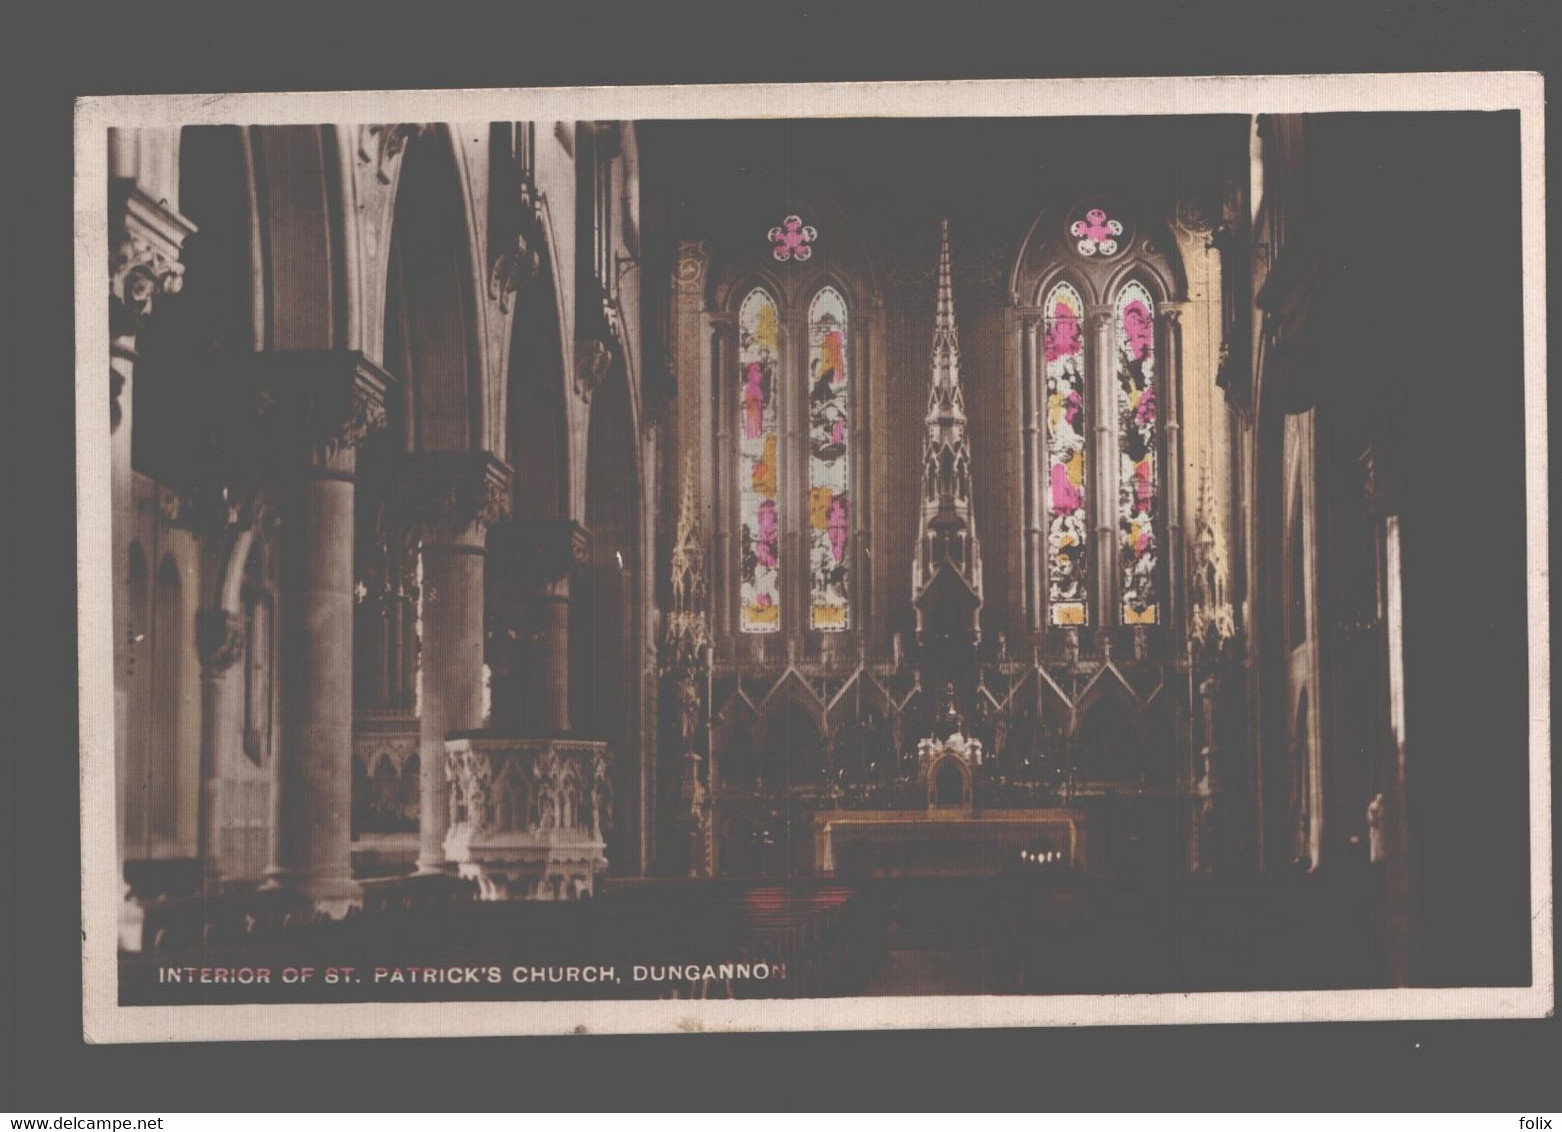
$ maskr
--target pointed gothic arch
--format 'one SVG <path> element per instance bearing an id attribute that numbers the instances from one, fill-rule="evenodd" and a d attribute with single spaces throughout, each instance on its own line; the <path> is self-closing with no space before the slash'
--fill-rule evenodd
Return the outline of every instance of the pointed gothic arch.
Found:
<path id="1" fill-rule="evenodd" d="M 407 143 L 398 178 L 386 265 L 387 278 L 384 367 L 401 379 L 403 414 L 400 421 L 403 449 L 410 451 L 460 451 L 484 449 L 487 404 L 480 323 L 483 290 L 478 286 L 468 195 L 455 145 L 448 129 L 440 128 L 418 135 Z"/>
<path id="2" fill-rule="evenodd" d="M 774 291 L 757 285 L 744 294 L 737 311 L 736 388 L 733 399 L 737 418 L 734 428 L 736 455 L 735 486 L 739 584 L 737 590 L 739 629 L 746 634 L 779 633 L 786 613 L 786 565 L 783 561 L 786 492 L 791 478 L 783 442 L 786 430 L 785 365 L 787 355 L 782 314 Z"/>
<path id="3" fill-rule="evenodd" d="M 347 249 L 352 215 L 338 206 L 345 176 L 336 126 L 277 125 L 249 127 L 249 149 L 253 162 L 256 199 L 265 201 L 258 211 L 258 263 L 263 266 L 264 291 L 256 349 L 283 351 L 341 349 L 348 344 L 349 311 Z"/>
<path id="4" fill-rule="evenodd" d="M 794 646 L 811 655 L 851 651 L 867 626 L 869 581 L 863 509 L 869 496 L 869 395 L 873 358 L 870 348 L 882 299 L 881 282 L 862 234 L 833 203 L 798 200 L 789 205 L 785 219 L 828 234 L 809 244 L 806 255 L 779 257 L 772 242 L 743 240 L 719 243 L 707 273 L 705 295 L 718 335 L 717 493 L 722 502 L 717 537 L 726 531 L 730 551 L 717 579 L 718 647 L 734 647 L 761 663 L 777 662 Z M 769 296 L 776 331 L 771 359 L 756 357 L 756 292 Z M 768 225 L 784 219 L 745 211 L 746 222 L 764 236 Z M 827 352 L 835 359 L 836 380 L 821 387 L 818 379 Z M 766 399 L 750 368 L 757 364 L 770 374 Z M 761 410 L 773 413 L 774 434 L 758 415 Z M 774 460 L 765 456 L 773 434 Z"/>
<path id="5" fill-rule="evenodd" d="M 523 286 L 516 298 L 506 379 L 506 455 L 515 471 L 513 513 L 517 519 L 544 519 L 570 515 L 569 401 L 571 394 L 570 370 L 561 336 L 555 270 L 551 251 L 545 241 L 538 252 L 537 276 Z"/>
<path id="6" fill-rule="evenodd" d="M 384 272 L 382 338 L 375 347 L 398 384 L 387 406 L 388 425 L 359 446 L 356 457 L 355 540 L 357 586 L 354 691 L 356 709 L 416 711 L 419 635 L 419 566 L 414 520 L 404 513 L 403 474 L 410 453 L 475 451 L 484 448 L 488 401 L 482 340 L 483 293 L 475 282 L 472 206 L 462 155 L 448 127 L 407 130 L 400 159 L 390 175 L 389 230 L 380 269 Z"/>
<path id="7" fill-rule="evenodd" d="M 178 180 L 180 210 L 196 227 L 180 250 L 184 286 L 176 293 L 159 298 L 156 319 L 149 319 L 138 335 L 133 401 L 132 465 L 163 485 L 193 496 L 206 486 L 210 454 L 202 449 L 204 429 L 190 427 L 193 414 L 210 426 L 219 407 L 213 393 L 224 385 L 219 377 L 239 359 L 263 347 L 268 303 L 262 229 L 255 205 L 255 167 L 250 132 L 238 126 L 185 126 L 179 131 Z"/>
<path id="8" fill-rule="evenodd" d="M 1162 480 L 1164 433 L 1161 422 L 1157 312 L 1157 301 L 1136 271 L 1122 278 L 1113 298 L 1118 476 L 1116 571 L 1117 616 L 1121 624 L 1152 625 L 1162 621 L 1162 570 L 1160 564 L 1164 486 Z"/>
<path id="9" fill-rule="evenodd" d="M 1021 382 L 1023 471 L 1028 493 L 1027 519 L 1038 531 L 1026 552 L 1031 625 L 1052 630 L 1163 624 L 1169 582 L 1164 543 L 1166 436 L 1159 415 L 1165 393 L 1155 381 L 1165 347 L 1159 321 L 1164 305 L 1183 295 L 1185 279 L 1176 244 L 1162 219 L 1094 193 L 1086 197 L 1049 199 L 1036 214 L 1010 273 L 1010 294 L 1019 310 L 1017 373 Z M 1149 345 L 1128 365 L 1121 360 L 1126 341 L 1122 318 L 1130 303 L 1136 343 Z M 1056 303 L 1061 296 L 1071 310 L 1061 321 Z M 1092 319 L 1107 319 L 1104 335 Z"/>
<path id="10" fill-rule="evenodd" d="M 1096 399 L 1085 366 L 1086 302 L 1077 275 L 1060 273 L 1046 287 L 1041 310 L 1040 384 L 1034 395 L 1039 412 L 1043 475 L 1040 487 L 1044 533 L 1047 620 L 1053 626 L 1088 624 L 1090 608 L 1091 492 L 1093 485 L 1087 453 L 1090 416 Z"/>
<path id="11" fill-rule="evenodd" d="M 808 627 L 817 632 L 845 632 L 851 626 L 851 540 L 854 457 L 853 417 L 856 410 L 855 366 L 852 354 L 856 332 L 847 298 L 831 282 L 824 282 L 814 292 L 807 308 L 807 528 Z"/>

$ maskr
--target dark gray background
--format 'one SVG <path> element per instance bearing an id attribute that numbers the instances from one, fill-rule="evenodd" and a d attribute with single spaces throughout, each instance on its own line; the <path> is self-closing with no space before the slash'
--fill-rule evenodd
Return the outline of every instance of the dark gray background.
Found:
<path id="1" fill-rule="evenodd" d="M 1554 37 L 1542 3 L 1026 4 L 993 9 L 966 1 L 921 10 L 911 3 L 850 12 L 829 4 L 755 6 L 575 3 L 567 15 L 529 4 L 480 11 L 452 4 L 352 8 L 204 5 L 181 11 L 123 4 L 105 12 L 60 4 L 43 16 L 7 14 L 13 84 L 6 179 L 26 197 L 8 210 L 8 289 L 27 305 L 6 304 L 10 335 L 1 452 L 8 499 L 7 749 L 4 758 L 5 941 L 15 947 L 0 984 L 6 1027 L 0 1054 L 0 1110 L 144 1113 L 197 1110 L 621 1107 L 1158 1109 L 1436 1108 L 1556 1112 L 1560 1029 L 1555 1021 L 906 1033 L 91 1047 L 81 1044 L 75 658 L 72 259 L 65 253 L 71 220 L 71 101 L 74 95 L 232 90 L 466 87 L 684 82 L 790 81 L 1544 68 Z M 1512 649 L 1523 649 L 1523 625 L 1513 625 Z"/>

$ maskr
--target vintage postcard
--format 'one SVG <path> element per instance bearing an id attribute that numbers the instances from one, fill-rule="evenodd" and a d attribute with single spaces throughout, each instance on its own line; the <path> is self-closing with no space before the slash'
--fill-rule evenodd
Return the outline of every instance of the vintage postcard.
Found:
<path id="1" fill-rule="evenodd" d="M 93 1042 L 176 1040 L 1542 1016 L 1554 1010 L 1541 77 L 1493 73 L 92 98 L 78 103 L 76 160 L 84 1034 Z"/>

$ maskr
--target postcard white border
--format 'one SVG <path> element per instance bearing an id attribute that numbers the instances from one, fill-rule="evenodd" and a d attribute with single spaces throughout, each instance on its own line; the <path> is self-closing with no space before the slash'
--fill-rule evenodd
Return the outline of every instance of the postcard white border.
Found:
<path id="1" fill-rule="evenodd" d="M 602 1033 L 648 1033 L 1542 1017 L 1554 1013 L 1549 639 L 1543 79 L 1527 71 L 1427 74 L 1240 76 L 931 82 L 122 96 L 79 99 L 75 123 L 79 652 L 84 1037 L 90 1042 L 127 1042 Z M 110 469 L 101 382 L 110 361 L 103 271 L 107 258 L 107 128 L 133 126 L 403 121 L 1120 115 L 1517 109 L 1521 142 L 1529 629 L 1532 982 L 1531 987 L 1039 996 L 937 996 L 728 1001 L 266 1004 L 221 1006 L 121 1007 L 118 1002 L 111 586 Z"/>

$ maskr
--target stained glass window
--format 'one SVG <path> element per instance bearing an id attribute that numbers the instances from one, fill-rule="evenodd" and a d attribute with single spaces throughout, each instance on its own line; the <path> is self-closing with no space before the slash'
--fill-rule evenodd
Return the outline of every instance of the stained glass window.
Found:
<path id="1" fill-rule="evenodd" d="M 776 388 L 779 336 L 777 309 L 771 295 L 758 288 L 747 295 L 739 311 L 738 398 L 740 417 L 739 465 L 741 544 L 741 629 L 745 632 L 774 632 L 780 628 L 780 571 L 778 434 Z"/>
<path id="2" fill-rule="evenodd" d="M 1154 383 L 1154 304 L 1147 290 L 1136 281 L 1124 284 L 1116 303 L 1117 389 L 1119 456 L 1119 563 L 1121 579 L 1121 612 L 1123 624 L 1156 624 L 1158 619 L 1156 519 L 1157 467 L 1157 410 Z"/>
<path id="3" fill-rule="evenodd" d="M 848 580 L 849 574 L 847 552 L 850 527 L 850 420 L 847 307 L 840 293 L 827 286 L 817 293 L 809 309 L 809 493 L 808 497 L 811 628 L 822 631 L 845 631 L 849 626 Z"/>
<path id="4" fill-rule="evenodd" d="M 1077 250 L 1086 257 L 1098 255 L 1111 256 L 1117 252 L 1124 227 L 1119 220 L 1109 219 L 1104 209 L 1092 208 L 1086 214 L 1085 219 L 1075 221 L 1069 230 L 1077 240 Z"/>
<path id="5" fill-rule="evenodd" d="M 1077 290 L 1067 283 L 1060 283 L 1050 291 L 1044 306 L 1043 342 L 1045 359 L 1046 483 L 1049 621 L 1055 626 L 1087 624 L 1086 550 L 1087 546 L 1085 383 L 1083 336 L 1083 302 Z"/>

